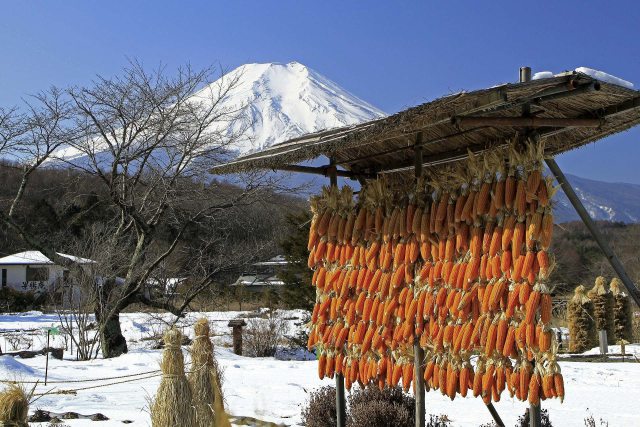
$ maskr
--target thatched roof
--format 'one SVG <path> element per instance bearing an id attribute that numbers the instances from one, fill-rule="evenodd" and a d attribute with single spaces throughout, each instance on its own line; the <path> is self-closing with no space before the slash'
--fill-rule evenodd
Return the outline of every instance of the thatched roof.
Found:
<path id="1" fill-rule="evenodd" d="M 522 83 L 506 84 L 486 89 L 454 94 L 405 110 L 390 116 L 357 125 L 333 129 L 305 135 L 238 158 L 233 161 L 213 168 L 212 172 L 217 174 L 236 173 L 257 169 L 292 170 L 291 165 L 323 156 L 330 158 L 346 171 L 343 175 L 372 176 L 379 173 L 389 173 L 412 169 L 415 163 L 415 146 L 421 147 L 424 166 L 431 166 L 464 159 L 470 150 L 476 153 L 504 145 L 509 141 L 525 133 L 544 139 L 547 154 L 553 155 L 573 149 L 615 133 L 623 131 L 640 123 L 640 92 L 619 86 L 597 81 L 585 74 L 570 72 L 560 76 Z M 523 122 L 523 108 L 531 108 L 528 118 Z"/>

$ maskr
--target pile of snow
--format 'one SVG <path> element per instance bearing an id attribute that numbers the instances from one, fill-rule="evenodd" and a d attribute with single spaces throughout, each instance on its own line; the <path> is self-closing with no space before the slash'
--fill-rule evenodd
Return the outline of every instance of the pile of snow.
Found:
<path id="1" fill-rule="evenodd" d="M 629 89 L 633 89 L 634 87 L 633 83 L 603 71 L 598 70 L 586 67 L 578 67 L 573 71 L 585 74 L 598 80 L 604 82 L 624 87 Z M 559 74 L 555 74 L 550 71 L 542 71 L 534 74 L 532 78 L 534 80 L 550 78 L 556 76 L 564 74 L 564 73 Z"/>
<path id="2" fill-rule="evenodd" d="M 26 380 L 35 376 L 39 376 L 40 372 L 27 365 L 22 363 L 13 357 L 11 356 L 0 356 L 0 378 L 6 380 Z"/>

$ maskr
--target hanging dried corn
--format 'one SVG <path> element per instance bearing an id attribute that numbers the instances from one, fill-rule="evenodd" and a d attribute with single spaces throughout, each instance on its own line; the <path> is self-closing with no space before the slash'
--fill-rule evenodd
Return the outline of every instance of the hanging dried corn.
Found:
<path id="1" fill-rule="evenodd" d="M 423 376 L 426 384 L 451 398 L 469 393 L 487 402 L 498 401 L 504 389 L 520 399 L 536 402 L 540 399 L 563 396 L 562 378 L 555 357 L 558 347 L 551 329 L 551 296 L 547 281 L 552 268 L 548 253 L 554 227 L 550 199 L 555 191 L 551 180 L 542 176 L 542 145 L 527 140 L 522 148 L 491 152 L 480 156 L 471 153 L 466 164 L 429 171 L 429 177 L 409 186 L 380 179 L 363 186 L 354 208 L 351 189 L 326 188 L 311 201 L 313 217 L 309 239 L 309 267 L 314 269 L 313 282 L 317 288 L 317 299 L 312 316 L 309 348 L 317 348 L 320 378 L 343 372 L 348 389 L 355 383 L 380 387 L 400 385 L 407 391 L 411 386 L 414 373 L 413 343 L 417 340 L 425 351 Z M 480 356 L 474 367 L 470 357 L 475 354 Z"/>

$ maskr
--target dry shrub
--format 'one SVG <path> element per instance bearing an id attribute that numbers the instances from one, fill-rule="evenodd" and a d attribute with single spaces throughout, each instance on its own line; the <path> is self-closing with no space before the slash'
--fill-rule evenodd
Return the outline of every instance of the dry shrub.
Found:
<path id="1" fill-rule="evenodd" d="M 517 421 L 515 427 L 530 427 L 529 411 L 528 407 L 525 411 L 524 415 L 520 416 Z M 549 417 L 549 412 L 545 409 L 541 409 L 541 420 L 540 427 L 554 427 Z"/>
<path id="2" fill-rule="evenodd" d="M 9 384 L 0 394 L 0 425 L 19 427 L 28 427 L 27 419 L 29 407 L 29 398 L 22 387 L 14 384 Z"/>
<path id="3" fill-rule="evenodd" d="M 606 289 L 606 282 L 604 277 L 598 276 L 595 281 L 595 286 L 589 291 L 588 296 L 593 303 L 594 313 L 594 318 L 596 331 L 605 330 L 607 333 L 608 344 L 615 344 L 616 340 L 614 334 L 613 297 L 612 293 Z"/>
<path id="4" fill-rule="evenodd" d="M 597 346 L 597 339 L 595 327 L 595 323 L 592 316 L 593 310 L 593 304 L 585 293 L 585 287 L 581 285 L 576 287 L 574 297 L 569 301 L 567 310 L 568 314 L 569 332 L 570 336 L 569 351 L 579 353 L 583 352 Z"/>
<path id="5" fill-rule="evenodd" d="M 415 399 L 402 391 L 401 387 L 389 388 L 382 389 L 382 391 L 375 387 L 366 387 L 368 388 L 356 390 L 349 398 L 349 413 L 347 421 L 347 425 L 355 427 L 372 427 L 383 426 L 413 427 L 415 423 Z"/>
<path id="6" fill-rule="evenodd" d="M 254 318 L 248 319 L 247 324 L 243 332 L 244 348 L 243 350 L 244 354 L 250 357 L 271 357 L 275 355 L 277 348 L 284 336 L 287 330 L 287 324 L 285 320 L 274 311 L 268 311 L 266 319 L 258 318 Z"/>
<path id="7" fill-rule="evenodd" d="M 337 424 L 337 416 L 335 400 L 336 400 L 336 392 L 335 387 L 329 386 L 325 386 L 310 393 L 309 401 L 302 411 L 302 424 L 307 427 L 335 427 Z"/>
<path id="8" fill-rule="evenodd" d="M 622 284 L 619 278 L 614 278 L 611 282 L 610 286 L 614 301 L 613 308 L 614 332 L 616 342 L 621 340 L 625 340 L 629 342 L 633 342 L 633 323 L 631 305 L 628 295 L 622 290 Z"/>
<path id="9" fill-rule="evenodd" d="M 162 360 L 160 364 L 163 375 L 154 400 L 151 405 L 151 419 L 153 427 L 173 427 L 178 426 L 195 427 L 195 413 L 193 405 L 191 388 L 184 372 L 184 360 L 181 347 L 182 335 L 179 330 L 172 328 L 165 332 L 163 339 L 165 344 Z"/>
<path id="10" fill-rule="evenodd" d="M 191 352 L 191 370 L 187 376 L 192 389 L 194 406 L 196 411 L 196 423 L 198 427 L 218 427 L 230 425 L 224 409 L 224 401 L 221 389 L 221 378 L 219 366 L 214 357 L 213 345 L 210 339 L 210 327 L 206 318 L 201 318 L 194 325 L 195 337 L 193 341 Z"/>
<path id="11" fill-rule="evenodd" d="M 447 415 L 444 414 L 438 415 L 429 414 L 429 420 L 426 420 L 426 422 L 425 427 L 447 427 L 451 426 L 451 422 Z"/>

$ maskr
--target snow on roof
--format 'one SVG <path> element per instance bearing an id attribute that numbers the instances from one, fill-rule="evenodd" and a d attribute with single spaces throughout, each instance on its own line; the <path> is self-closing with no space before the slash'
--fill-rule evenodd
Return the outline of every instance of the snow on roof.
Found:
<path id="1" fill-rule="evenodd" d="M 0 258 L 0 265 L 35 265 L 54 264 L 51 260 L 39 251 L 26 251 Z M 60 256 L 80 264 L 85 264 L 94 263 L 93 260 L 78 257 L 61 253 L 56 253 Z"/>
<path id="2" fill-rule="evenodd" d="M 583 73 L 600 81 L 624 87 L 629 89 L 633 89 L 634 87 L 633 83 L 630 82 L 608 73 L 598 70 L 586 67 L 579 67 L 575 69 L 575 72 Z M 555 74 L 550 71 L 542 71 L 534 74 L 532 78 L 534 80 L 542 79 L 551 78 L 555 76 L 563 75 L 565 73 Z"/>
<path id="3" fill-rule="evenodd" d="M 261 266 L 280 265 L 285 265 L 289 263 L 283 255 L 278 255 L 266 261 L 253 263 L 255 264 L 252 265 L 257 266 Z"/>

